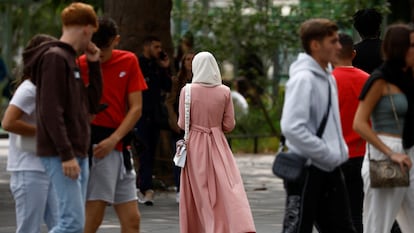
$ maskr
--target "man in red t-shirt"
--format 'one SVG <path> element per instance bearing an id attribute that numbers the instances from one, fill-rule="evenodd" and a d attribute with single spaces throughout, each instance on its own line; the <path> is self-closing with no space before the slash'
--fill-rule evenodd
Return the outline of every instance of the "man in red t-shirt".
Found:
<path id="1" fill-rule="evenodd" d="M 137 57 L 131 52 L 113 49 L 118 45 L 120 39 L 116 23 L 110 18 L 99 18 L 99 30 L 94 34 L 92 40 L 101 50 L 101 68 L 103 76 L 103 95 L 100 102 L 108 107 L 96 115 L 91 124 L 92 138 L 90 173 L 87 191 L 85 233 L 93 233 L 97 231 L 104 217 L 105 209 L 108 204 L 113 205 L 119 218 L 123 232 L 139 232 L 140 217 L 135 186 L 136 175 L 131 163 L 131 159 L 124 143 L 127 134 L 132 130 L 142 113 L 142 92 L 147 86 L 140 69 Z M 79 61 L 84 82 L 88 84 L 87 72 L 88 68 L 85 57 L 81 57 Z"/>
<path id="2" fill-rule="evenodd" d="M 335 63 L 335 68 L 333 72 L 337 84 L 342 131 L 349 150 L 349 160 L 341 166 L 342 168 L 345 179 L 345 183 L 349 194 L 351 214 L 354 225 L 358 233 L 362 233 L 362 218 L 363 196 L 363 183 L 361 175 L 361 170 L 363 159 L 365 152 L 365 141 L 352 128 L 354 116 L 359 102 L 358 98 L 364 84 L 368 78 L 369 74 L 359 69 L 352 66 L 352 61 L 356 53 L 353 47 L 353 40 L 349 35 L 343 34 L 339 34 L 339 38 L 342 48 L 337 56 Z"/>

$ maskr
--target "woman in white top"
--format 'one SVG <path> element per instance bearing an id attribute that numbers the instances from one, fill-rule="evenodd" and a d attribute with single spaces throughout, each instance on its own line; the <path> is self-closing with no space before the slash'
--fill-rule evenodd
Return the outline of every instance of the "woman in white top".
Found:
<path id="1" fill-rule="evenodd" d="M 36 87 L 29 79 L 28 72 L 24 70 L 22 78 L 16 83 L 18 87 L 15 92 L 5 112 L 2 122 L 2 127 L 9 132 L 9 155 L 7 163 L 7 170 L 11 173 L 10 184 L 10 188 L 15 201 L 16 217 L 16 233 L 40 233 L 43 219 L 50 231 L 57 222 L 58 214 L 57 203 L 57 199 L 48 177 L 40 160 L 36 155 L 35 134 L 36 129 L 35 106 Z M 47 35 L 38 34 L 31 39 L 26 49 L 33 48 L 44 42 L 56 39 Z"/>

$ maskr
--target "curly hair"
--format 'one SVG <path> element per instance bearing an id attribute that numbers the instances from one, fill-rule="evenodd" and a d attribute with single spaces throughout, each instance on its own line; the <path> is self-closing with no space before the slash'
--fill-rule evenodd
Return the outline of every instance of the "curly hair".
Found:
<path id="1" fill-rule="evenodd" d="M 111 43 L 114 39 L 119 33 L 118 27 L 116 23 L 112 18 L 106 17 L 100 17 L 98 21 L 99 23 L 99 27 L 97 31 L 93 34 L 92 38 L 92 42 L 96 44 L 97 47 L 101 49 L 109 47 Z"/>
<path id="2" fill-rule="evenodd" d="M 380 33 L 380 26 L 382 22 L 382 16 L 376 9 L 372 8 L 368 8 L 366 9 L 362 9 L 357 11 L 353 16 L 354 23 L 353 24 L 354 27 L 358 32 L 362 38 L 373 37 L 378 37 Z"/>

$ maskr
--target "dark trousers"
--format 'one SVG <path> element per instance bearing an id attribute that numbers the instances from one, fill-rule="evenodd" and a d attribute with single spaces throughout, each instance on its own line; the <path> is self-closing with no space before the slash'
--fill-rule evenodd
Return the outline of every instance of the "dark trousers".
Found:
<path id="1" fill-rule="evenodd" d="M 392 233 L 401 233 L 401 229 L 400 229 L 398 224 L 397 221 L 395 221 L 392 227 L 391 232 Z"/>
<path id="2" fill-rule="evenodd" d="M 345 181 L 345 184 L 348 192 L 350 207 L 352 220 L 355 227 L 358 233 L 363 233 L 362 213 L 363 209 L 363 200 L 364 196 L 363 187 L 363 182 L 361 174 L 362 163 L 365 157 L 354 157 L 356 158 L 351 158 L 341 166 Z"/>
<path id="3" fill-rule="evenodd" d="M 176 151 L 176 142 L 181 139 L 183 139 L 184 134 L 182 133 L 179 134 L 173 131 L 171 131 L 171 141 L 170 139 L 172 155 L 173 158 Z M 174 180 L 177 190 L 177 192 L 180 192 L 180 182 L 181 168 L 177 166 L 174 165 L 174 163 L 172 163 L 173 169 Z"/>
<path id="4" fill-rule="evenodd" d="M 156 149 L 160 135 L 160 131 L 159 124 L 152 120 L 148 118 L 141 118 L 138 122 L 136 126 L 136 132 L 138 136 L 141 140 L 144 145 L 145 149 L 139 155 L 139 170 L 136 184 L 142 193 L 144 193 L 149 189 L 153 189 L 153 184 L 152 180 Z"/>
<path id="5" fill-rule="evenodd" d="M 325 172 L 313 166 L 306 168 L 299 180 L 292 182 L 284 182 L 285 189 L 287 193 L 286 201 L 285 214 L 283 225 L 283 233 L 311 233 L 314 225 L 320 233 L 357 233 L 352 223 L 347 194 L 341 169 L 338 168 L 331 172 Z"/>

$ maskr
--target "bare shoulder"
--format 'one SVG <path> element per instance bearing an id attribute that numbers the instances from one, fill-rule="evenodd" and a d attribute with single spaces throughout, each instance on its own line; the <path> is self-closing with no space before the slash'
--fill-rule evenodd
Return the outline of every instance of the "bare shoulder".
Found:
<path id="1" fill-rule="evenodd" d="M 366 96 L 362 102 L 366 102 L 370 104 L 371 105 L 375 105 L 379 99 L 387 93 L 387 81 L 383 79 L 378 79 L 373 82 L 366 95 Z"/>
<path id="2" fill-rule="evenodd" d="M 391 83 L 390 83 L 383 79 L 379 79 L 375 81 L 374 82 L 371 88 L 370 92 L 373 91 L 371 92 L 381 93 L 382 96 L 388 95 L 391 93 L 393 94 L 398 93 L 402 93 L 402 92 L 399 87 Z"/>
<path id="3" fill-rule="evenodd" d="M 384 93 L 384 89 L 386 91 L 387 86 L 388 82 L 386 80 L 382 79 L 378 79 L 373 82 L 372 87 L 371 87 L 369 92 L 381 93 L 382 94 Z"/>

